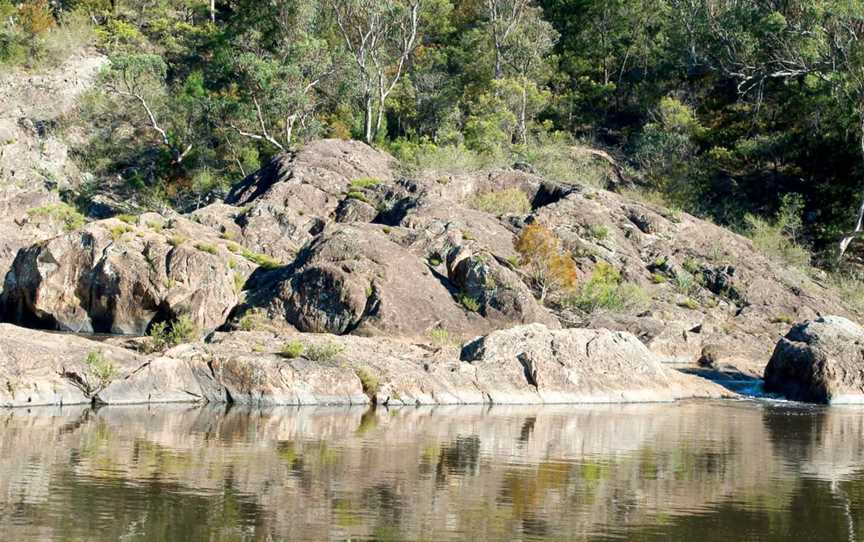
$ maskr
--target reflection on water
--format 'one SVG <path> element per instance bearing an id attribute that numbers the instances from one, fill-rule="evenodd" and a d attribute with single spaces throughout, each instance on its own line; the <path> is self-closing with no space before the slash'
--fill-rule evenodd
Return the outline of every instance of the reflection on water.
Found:
<path id="1" fill-rule="evenodd" d="M 661 405 L 537 407 L 445 407 L 386 410 L 315 408 L 261 410 L 180 407 L 76 408 L 0 412 L 0 536 L 4 540 L 574 540 L 827 540 L 864 540 L 864 409 L 819 408 L 755 402 L 689 402 Z"/>

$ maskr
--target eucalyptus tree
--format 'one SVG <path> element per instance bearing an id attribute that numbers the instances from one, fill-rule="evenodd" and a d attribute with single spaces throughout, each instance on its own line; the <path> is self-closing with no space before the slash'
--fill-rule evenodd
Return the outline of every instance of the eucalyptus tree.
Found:
<path id="1" fill-rule="evenodd" d="M 422 0 L 328 0 L 337 27 L 345 47 L 353 60 L 359 82 L 363 114 L 363 137 L 366 142 L 372 142 L 380 132 L 385 114 L 386 101 L 404 74 L 409 60 L 418 43 L 421 30 L 421 14 Z"/>

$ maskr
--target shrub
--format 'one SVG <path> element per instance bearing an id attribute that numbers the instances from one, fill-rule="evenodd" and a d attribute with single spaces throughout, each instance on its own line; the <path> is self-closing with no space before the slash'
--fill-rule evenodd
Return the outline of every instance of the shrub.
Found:
<path id="1" fill-rule="evenodd" d="M 177 247 L 183 244 L 186 240 L 186 238 L 178 235 L 177 235 L 170 237 L 168 240 L 169 245 L 173 247 Z"/>
<path id="2" fill-rule="evenodd" d="M 293 340 L 284 344 L 281 349 L 279 355 L 287 359 L 292 359 L 300 357 L 303 355 L 305 348 L 302 342 L 298 340 Z"/>
<path id="3" fill-rule="evenodd" d="M 63 223 L 65 231 L 70 232 L 83 227 L 86 222 L 85 216 L 68 204 L 62 203 L 56 203 L 30 209 L 26 213 L 32 218 L 44 218 L 49 220 Z"/>
<path id="4" fill-rule="evenodd" d="M 458 301 L 462 304 L 465 309 L 471 312 L 479 312 L 481 307 L 481 302 L 467 294 L 463 293 L 458 296 Z"/>
<path id="5" fill-rule="evenodd" d="M 353 199 L 367 203 L 368 203 L 368 199 L 364 193 L 359 191 L 350 191 L 347 195 L 348 200 L 349 199 Z"/>
<path id="6" fill-rule="evenodd" d="M 322 362 L 328 362 L 332 361 L 345 350 L 341 344 L 329 342 L 318 345 L 308 345 L 305 349 L 305 357 L 311 361 Z"/>
<path id="7" fill-rule="evenodd" d="M 679 302 L 678 305 L 683 308 L 686 308 L 690 310 L 695 310 L 699 308 L 699 303 L 693 299 L 688 297 Z"/>
<path id="8" fill-rule="evenodd" d="M 123 214 L 115 216 L 117 219 L 127 224 L 132 225 L 137 225 L 138 217 L 134 215 L 128 214 Z"/>
<path id="9" fill-rule="evenodd" d="M 237 247 L 241 255 L 247 260 L 265 269 L 274 269 L 282 266 L 282 262 L 268 255 L 261 253 L 257 253 L 247 249 L 244 247 Z M 231 250 L 231 246 L 229 246 L 229 250 Z"/>
<path id="10" fill-rule="evenodd" d="M 100 387 L 105 387 L 111 382 L 116 375 L 118 371 L 117 367 L 109 360 L 105 358 L 103 352 L 99 350 L 89 352 L 85 360 L 88 374 L 95 378 L 98 382 Z"/>
<path id="11" fill-rule="evenodd" d="M 361 368 L 356 370 L 356 374 L 361 383 L 362 388 L 365 394 L 371 398 L 373 398 L 379 391 L 379 379 L 366 370 Z"/>
<path id="12" fill-rule="evenodd" d="M 452 345 L 454 342 L 452 338 L 450 333 L 445 329 L 437 327 L 430 330 L 429 334 L 432 344 L 442 348 Z"/>
<path id="13" fill-rule="evenodd" d="M 574 289 L 576 285 L 577 273 L 575 265 L 571 256 L 562 252 L 560 246 L 560 241 L 552 231 L 540 224 L 531 224 L 525 228 L 517 240 L 515 248 L 521 257 L 522 265 L 528 274 L 534 286 L 540 293 L 539 299 L 542 303 L 549 292 L 566 292 Z"/>
<path id="14" fill-rule="evenodd" d="M 133 231 L 133 228 L 125 224 L 122 224 L 111 227 L 109 231 L 112 240 L 117 241 L 125 234 Z"/>
<path id="15" fill-rule="evenodd" d="M 195 248 L 200 251 L 208 254 L 215 255 L 219 253 L 217 247 L 211 244 L 202 243 L 195 244 Z"/>
<path id="16" fill-rule="evenodd" d="M 350 184 L 351 188 L 355 190 L 361 190 L 377 186 L 383 182 L 379 178 L 366 178 L 354 179 Z"/>
<path id="17" fill-rule="evenodd" d="M 258 328 L 263 324 L 265 315 L 261 309 L 256 308 L 246 311 L 237 322 L 237 326 L 241 331 L 245 331 L 247 332 L 252 331 Z"/>
<path id="18" fill-rule="evenodd" d="M 463 145 L 445 145 L 439 146 L 429 142 L 416 143 L 405 140 L 397 140 L 390 145 L 389 150 L 400 162 L 403 169 L 410 173 L 428 173 L 442 175 L 452 175 L 470 172 L 497 165 L 493 157 L 472 151 Z M 505 165 L 502 161 L 499 165 Z"/>
<path id="19" fill-rule="evenodd" d="M 152 325 L 149 334 L 149 340 L 145 347 L 145 351 L 154 352 L 159 352 L 178 345 L 196 340 L 199 333 L 197 327 L 188 315 L 182 315 L 170 322 L 160 322 Z"/>
<path id="20" fill-rule="evenodd" d="M 531 204 L 526 194 L 519 189 L 513 188 L 500 191 L 495 191 L 476 196 L 470 201 L 470 206 L 481 211 L 496 215 L 513 214 L 525 214 L 531 211 Z"/>
<path id="21" fill-rule="evenodd" d="M 624 313 L 639 309 L 648 302 L 648 296 L 637 284 L 623 282 L 619 271 L 607 263 L 600 260 L 595 268 L 591 276 L 576 295 L 566 298 L 564 304 L 575 307 L 581 311 L 588 314 L 603 311 L 614 313 Z"/>
<path id="22" fill-rule="evenodd" d="M 771 258 L 793 267 L 804 268 L 808 267 L 810 263 L 810 253 L 784 234 L 781 226 L 752 215 L 747 215 L 745 219 L 748 229 L 747 234 L 756 248 Z"/>
<path id="23" fill-rule="evenodd" d="M 594 239 L 602 241 L 608 238 L 610 234 L 610 231 L 608 227 L 603 225 L 591 225 L 588 229 L 589 236 Z"/>

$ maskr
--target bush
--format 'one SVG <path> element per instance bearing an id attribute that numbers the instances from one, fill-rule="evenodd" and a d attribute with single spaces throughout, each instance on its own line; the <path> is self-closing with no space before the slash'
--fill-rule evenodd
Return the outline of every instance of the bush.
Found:
<path id="1" fill-rule="evenodd" d="M 462 304 L 465 309 L 471 312 L 479 312 L 481 307 L 481 302 L 467 294 L 463 293 L 458 296 L 459 303 Z"/>
<path id="2" fill-rule="evenodd" d="M 488 213 L 500 216 L 506 214 L 526 214 L 532 210 L 531 204 L 526 194 L 519 189 L 513 188 L 500 191 L 495 191 L 480 195 L 475 196 L 470 202 L 470 206 L 478 210 Z"/>
<path id="3" fill-rule="evenodd" d="M 298 340 L 293 340 L 284 344 L 279 352 L 280 356 L 288 359 L 292 359 L 300 357 L 303 355 L 305 348 L 302 342 Z"/>
<path id="4" fill-rule="evenodd" d="M 351 181 L 350 185 L 351 189 L 356 190 L 361 190 L 375 187 L 382 183 L 381 179 L 373 178 L 362 178 Z"/>
<path id="5" fill-rule="evenodd" d="M 85 360 L 88 374 L 97 380 L 100 387 L 104 388 L 112 381 L 118 372 L 117 368 L 110 360 L 106 359 L 102 351 L 96 350 L 89 353 Z"/>
<path id="6" fill-rule="evenodd" d="M 390 145 L 389 150 L 400 162 L 401 166 L 409 173 L 432 173 L 442 175 L 453 175 L 471 172 L 496 165 L 504 165 L 504 162 L 498 162 L 492 157 L 475 152 L 461 145 L 449 145 L 439 146 L 429 142 L 416 143 L 405 140 L 397 140 Z"/>
<path id="7" fill-rule="evenodd" d="M 202 243 L 195 244 L 195 248 L 200 251 L 208 254 L 215 255 L 219 253 L 217 247 L 211 244 Z"/>
<path id="8" fill-rule="evenodd" d="M 623 282 L 619 271 L 607 263 L 600 261 L 596 266 L 591 276 L 576 295 L 566 298 L 564 302 L 565 305 L 572 306 L 587 314 L 603 311 L 613 313 L 624 313 L 637 310 L 647 303 L 648 297 L 642 288 L 635 284 Z"/>
<path id="9" fill-rule="evenodd" d="M 747 235 L 752 241 L 755 247 L 771 258 L 789 266 L 801 269 L 807 269 L 811 263 L 811 256 L 809 251 L 797 243 L 787 232 L 787 226 L 782 219 L 770 222 L 753 215 L 748 215 L 744 217 L 747 225 Z"/>
<path id="10" fill-rule="evenodd" d="M 438 327 L 436 327 L 429 332 L 429 336 L 433 345 L 443 348 L 454 344 L 454 341 L 450 333 L 445 329 Z"/>
<path id="11" fill-rule="evenodd" d="M 332 361 L 345 350 L 341 344 L 329 342 L 318 345 L 308 345 L 305 349 L 305 357 L 311 361 L 322 362 L 328 362 Z"/>
<path id="12" fill-rule="evenodd" d="M 240 254 L 247 260 L 265 269 L 273 269 L 283 266 L 282 262 L 268 255 L 261 253 L 257 253 L 247 249 L 244 247 L 240 247 Z"/>
<path id="13" fill-rule="evenodd" d="M 85 217 L 73 207 L 64 203 L 56 203 L 34 208 L 27 211 L 28 215 L 32 218 L 43 218 L 57 222 L 62 222 L 65 231 L 70 232 L 78 229 L 84 226 L 86 222 Z"/>
<path id="14" fill-rule="evenodd" d="M 143 349 L 148 352 L 159 352 L 181 344 L 191 342 L 197 339 L 199 332 L 197 327 L 188 315 L 183 315 L 170 322 L 160 322 L 152 325 L 149 334 L 149 340 Z"/>
<path id="15" fill-rule="evenodd" d="M 539 174 L 550 180 L 570 184 L 578 184 L 600 188 L 606 188 L 614 174 L 610 164 L 586 151 L 592 145 L 574 142 L 568 133 L 556 132 L 550 134 L 540 133 L 526 145 L 521 145 L 514 148 L 514 159 L 531 164 Z"/>
<path id="16" fill-rule="evenodd" d="M 365 394 L 371 398 L 372 398 L 378 393 L 380 384 L 378 378 L 373 375 L 369 372 L 362 368 L 356 370 L 356 374 L 361 383 L 362 388 Z"/>
<path id="17" fill-rule="evenodd" d="M 602 241 L 608 238 L 610 234 L 610 231 L 608 227 L 603 225 L 591 225 L 588 229 L 589 236 L 596 240 Z"/>
<path id="18" fill-rule="evenodd" d="M 256 330 L 263 325 L 265 321 L 265 315 L 263 310 L 255 307 L 254 309 L 248 310 L 241 316 L 237 322 L 237 328 L 247 332 Z"/>
<path id="19" fill-rule="evenodd" d="M 350 191 L 347 195 L 347 199 L 353 199 L 367 203 L 368 203 L 368 199 L 364 193 L 360 191 Z"/>
<path id="20" fill-rule="evenodd" d="M 560 246 L 560 241 L 552 231 L 540 224 L 532 224 L 527 226 L 517 240 L 515 248 L 521 257 L 522 268 L 526 270 L 534 286 L 540 293 L 539 299 L 542 303 L 549 292 L 559 293 L 572 290 L 576 287 L 577 273 L 576 268 L 571 256 L 562 252 Z"/>

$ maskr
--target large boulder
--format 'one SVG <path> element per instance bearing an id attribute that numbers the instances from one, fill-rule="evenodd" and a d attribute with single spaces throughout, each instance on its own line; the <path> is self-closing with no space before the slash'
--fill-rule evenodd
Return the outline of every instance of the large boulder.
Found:
<path id="1" fill-rule="evenodd" d="M 495 332 L 465 345 L 460 358 L 477 368 L 476 384 L 492 403 L 538 403 L 639 402 L 668 401 L 683 397 L 724 395 L 717 386 L 668 368 L 632 334 L 601 329 L 574 329 L 552 330 L 538 323 Z"/>
<path id="2" fill-rule="evenodd" d="M 411 337 L 425 336 L 435 328 L 462 335 L 483 333 L 515 323 L 544 322 L 556 326 L 556 320 L 538 304 L 520 281 L 491 260 L 467 262 L 449 276 L 436 269 L 437 262 L 426 260 L 402 245 L 412 233 L 403 229 L 369 224 L 329 225 L 303 252 L 295 264 L 296 272 L 258 294 L 263 304 L 301 331 L 371 335 L 384 334 Z M 484 294 L 477 293 L 483 281 Z M 466 303 L 463 297 L 467 295 L 472 299 Z"/>
<path id="3" fill-rule="evenodd" d="M 97 332 L 138 335 L 145 334 L 152 323 L 188 315 L 201 331 L 211 330 L 223 324 L 232 308 L 239 302 L 241 288 L 255 266 L 240 256 L 235 256 L 213 232 L 187 220 L 178 218 L 168 221 L 159 215 L 147 214 L 132 220 L 109 219 L 91 223 L 81 229 L 32 246 L 20 251 L 6 277 L 3 299 L 6 320 L 27 325 L 74 332 Z"/>
<path id="4" fill-rule="evenodd" d="M 825 316 L 796 325 L 778 342 L 764 373 L 765 387 L 767 391 L 781 394 L 790 399 L 809 402 L 838 404 L 845 403 L 864 403 L 864 328 L 849 320 L 838 316 Z"/>
<path id="5" fill-rule="evenodd" d="M 298 151 L 279 154 L 261 169 L 237 184 L 226 197 L 224 203 L 217 203 L 194 212 L 193 217 L 205 224 L 228 233 L 248 249 L 289 262 L 300 248 L 320 232 L 325 224 L 336 218 L 337 211 L 349 193 L 358 189 L 351 182 L 362 181 L 365 185 L 390 181 L 393 177 L 394 158 L 360 142 L 334 139 L 312 141 Z M 345 209 L 338 216 L 346 217 Z"/>
<path id="6" fill-rule="evenodd" d="M 395 242 L 391 228 L 372 225 L 335 225 L 330 226 L 305 249 L 296 263 L 296 272 L 276 285 L 275 289 L 263 293 L 262 300 L 269 305 L 272 312 L 281 316 L 300 331 L 309 332 L 376 334 L 422 336 L 437 327 L 454 331 L 487 329 L 480 315 L 470 313 L 458 304 L 445 279 L 436 275 L 426 262 Z"/>

